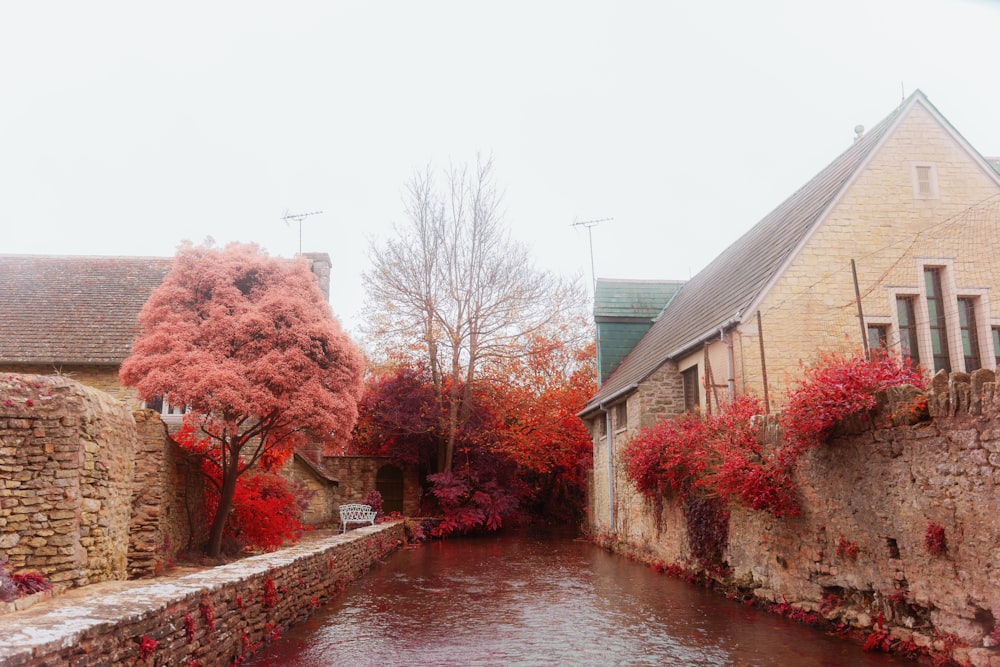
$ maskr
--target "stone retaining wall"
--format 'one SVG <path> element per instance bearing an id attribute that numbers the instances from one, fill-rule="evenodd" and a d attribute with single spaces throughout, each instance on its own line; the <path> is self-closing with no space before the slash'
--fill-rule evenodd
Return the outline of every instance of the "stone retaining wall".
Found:
<path id="1" fill-rule="evenodd" d="M 355 529 L 346 534 L 310 539 L 281 550 L 183 576 L 136 582 L 111 582 L 78 590 L 19 612 L 0 616 L 0 663 L 6 667 L 46 667 L 112 665 L 162 666 L 196 664 L 204 666 L 238 664 L 267 642 L 341 593 L 347 583 L 359 577 L 378 561 L 398 548 L 406 538 L 402 521 Z M 144 639 L 148 655 L 141 655 Z"/>
<path id="2" fill-rule="evenodd" d="M 896 640 L 950 654 L 962 664 L 1000 666 L 1000 396 L 991 371 L 978 371 L 971 376 L 957 373 L 935 377 L 927 399 L 932 420 L 913 424 L 877 428 L 856 424 L 854 430 L 804 454 L 793 475 L 802 511 L 798 516 L 777 519 L 766 513 L 732 507 L 728 527 L 728 543 L 723 558 L 732 571 L 724 583 L 737 586 L 762 601 L 784 605 L 872 633 L 880 623 Z M 684 510 L 677 498 L 666 499 L 659 507 L 643 498 L 623 476 L 617 496 L 616 534 L 602 538 L 639 558 L 692 567 Z M 941 550 L 928 549 L 926 538 L 931 524 L 943 528 L 944 544 Z M 906 415 L 905 403 L 917 392 L 911 391 L 898 403 L 890 396 L 883 415 Z"/>

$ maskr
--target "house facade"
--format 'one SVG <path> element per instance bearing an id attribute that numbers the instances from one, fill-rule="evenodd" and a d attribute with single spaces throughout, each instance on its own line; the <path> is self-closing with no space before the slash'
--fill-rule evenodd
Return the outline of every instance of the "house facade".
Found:
<path id="1" fill-rule="evenodd" d="M 768 410 L 780 409 L 785 391 L 822 352 L 882 347 L 909 357 L 927 372 L 996 369 L 1000 350 L 1000 175 L 994 163 L 980 155 L 919 90 L 872 129 L 859 135 L 848 149 L 733 244 L 677 292 L 647 332 L 605 381 L 580 415 L 594 436 L 594 483 L 589 516 L 592 530 L 616 532 L 636 503 L 618 462 L 618 453 L 628 434 L 661 418 L 693 410 L 713 413 L 737 394 L 752 393 L 765 400 Z"/>
<path id="2" fill-rule="evenodd" d="M 132 341 L 138 332 L 138 316 L 153 290 L 162 283 L 173 262 L 173 258 L 16 255 L 0 255 L 0 373 L 64 376 L 110 395 L 132 409 L 144 407 L 156 410 L 171 432 L 181 423 L 184 409 L 159 399 L 141 402 L 132 387 L 122 387 L 118 375 L 120 365 L 130 354 Z M 340 472 L 354 473 L 336 457 L 324 457 L 321 447 L 314 444 L 299 451 L 287 463 L 281 474 L 308 490 L 308 507 L 303 517 L 307 523 L 324 524 L 334 521 L 340 500 L 359 502 L 365 498 L 359 488 L 371 489 L 382 488 L 390 496 L 390 510 L 416 512 L 420 488 L 411 471 L 404 471 L 382 459 L 368 462 L 375 468 L 356 479 L 346 480 L 342 489 Z M 172 442 L 164 447 L 160 437 L 161 451 L 144 451 L 142 465 L 156 463 L 160 467 L 147 473 L 155 482 L 143 482 L 145 486 L 163 485 L 163 497 L 171 497 L 180 480 L 188 476 L 182 454 Z M 329 298 L 330 258 L 327 253 L 305 253 L 325 297 Z M 160 479 L 163 469 L 172 473 Z"/>

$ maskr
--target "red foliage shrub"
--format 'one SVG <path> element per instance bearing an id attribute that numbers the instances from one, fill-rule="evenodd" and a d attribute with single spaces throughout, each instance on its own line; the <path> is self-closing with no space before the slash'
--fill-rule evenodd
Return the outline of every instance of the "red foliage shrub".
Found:
<path id="1" fill-rule="evenodd" d="M 927 523 L 924 541 L 925 547 L 928 553 L 934 556 L 940 556 L 945 554 L 947 550 L 945 528 L 941 525 L 932 521 Z"/>
<path id="2" fill-rule="evenodd" d="M 193 618 L 190 613 L 186 613 L 184 617 L 184 622 L 186 638 L 189 643 L 193 641 L 195 636 L 195 623 Z"/>
<path id="3" fill-rule="evenodd" d="M 139 651 L 140 659 L 145 660 L 152 656 L 159 642 L 144 635 L 140 640 Z"/>
<path id="4" fill-rule="evenodd" d="M 874 354 L 867 360 L 863 354 L 845 355 L 837 352 L 824 355 L 817 364 L 805 370 L 805 377 L 788 392 L 788 399 L 781 418 L 787 444 L 797 452 L 826 442 L 835 427 L 847 417 L 868 415 L 876 406 L 878 392 L 893 386 L 909 384 L 921 389 L 926 385 L 920 372 L 899 358 L 888 354 Z"/>
<path id="5" fill-rule="evenodd" d="M 44 591 L 51 590 L 53 586 L 51 582 L 41 574 L 36 572 L 28 572 L 26 573 L 16 573 L 11 575 L 11 578 L 18 591 L 18 596 L 21 597 Z"/>
<path id="6" fill-rule="evenodd" d="M 776 516 L 798 514 L 798 509 L 787 457 L 781 451 L 766 453 L 761 449 L 759 416 L 763 410 L 758 399 L 750 396 L 740 396 L 719 415 L 699 416 L 691 413 L 661 421 L 651 427 L 642 429 L 626 444 L 623 455 L 627 474 L 646 497 L 655 500 L 674 493 L 683 495 L 705 495 L 740 504 L 751 509 L 767 511 Z"/>
<path id="7" fill-rule="evenodd" d="M 836 553 L 842 558 L 856 559 L 858 557 L 859 551 L 857 544 L 852 541 L 847 540 L 842 534 L 839 538 L 836 548 Z"/>
<path id="8" fill-rule="evenodd" d="M 262 598 L 263 603 L 266 608 L 272 608 L 277 604 L 278 598 L 278 592 L 273 578 L 269 576 L 264 579 Z"/>
<path id="9" fill-rule="evenodd" d="M 450 473 L 440 473 L 427 477 L 431 485 L 431 492 L 442 514 L 441 521 L 430 531 L 433 537 L 445 537 L 451 535 L 462 535 L 486 530 L 491 531 L 498 530 L 502 525 L 504 517 L 512 512 L 517 506 L 518 500 L 510 491 L 493 479 L 482 482 L 472 476 L 462 476 Z"/>
<path id="10" fill-rule="evenodd" d="M 677 418 L 661 420 L 652 426 L 641 429 L 626 445 L 622 454 L 627 475 L 635 484 L 638 490 L 651 500 L 675 493 L 685 494 L 691 491 L 705 471 L 706 463 L 702 447 L 706 439 L 706 421 L 694 414 L 688 413 Z"/>
<path id="11" fill-rule="evenodd" d="M 383 514 L 383 499 L 381 493 L 377 490 L 371 490 L 366 496 L 363 501 L 363 504 L 369 505 L 376 514 L 376 517 L 381 517 Z"/>
<path id="12" fill-rule="evenodd" d="M 233 509 L 225 525 L 224 535 L 234 540 L 241 548 L 260 549 L 271 551 L 278 548 L 287 540 L 295 541 L 308 528 L 299 521 L 302 509 L 296 501 L 296 497 L 288 488 L 288 483 L 283 477 L 261 473 L 236 478 L 236 492 L 233 496 Z M 219 496 L 213 485 L 206 485 L 205 490 L 205 512 L 209 517 L 214 516 L 217 509 Z M 214 473 L 219 469 L 214 467 L 204 467 L 206 476 Z"/>

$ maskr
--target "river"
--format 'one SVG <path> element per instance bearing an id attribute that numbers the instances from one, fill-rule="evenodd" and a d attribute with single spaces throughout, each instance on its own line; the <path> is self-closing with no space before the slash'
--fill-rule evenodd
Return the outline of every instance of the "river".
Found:
<path id="1" fill-rule="evenodd" d="M 559 665 L 625 665 L 835 667 L 900 664 L 907 661 L 863 652 L 859 645 L 730 600 L 606 552 L 585 541 L 515 533 L 479 538 L 445 540 L 402 549 L 352 585 L 336 600 L 268 646 L 249 664 L 257 667 L 398 666 Z"/>

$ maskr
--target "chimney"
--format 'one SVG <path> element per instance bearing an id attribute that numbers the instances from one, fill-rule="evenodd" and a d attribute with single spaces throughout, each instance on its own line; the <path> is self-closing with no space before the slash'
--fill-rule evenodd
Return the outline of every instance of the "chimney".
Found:
<path id="1" fill-rule="evenodd" d="M 310 253 L 301 253 L 303 257 L 307 258 L 312 272 L 316 275 L 320 288 L 326 299 L 329 303 L 330 274 L 332 265 L 330 257 L 328 253 L 316 252 Z"/>

